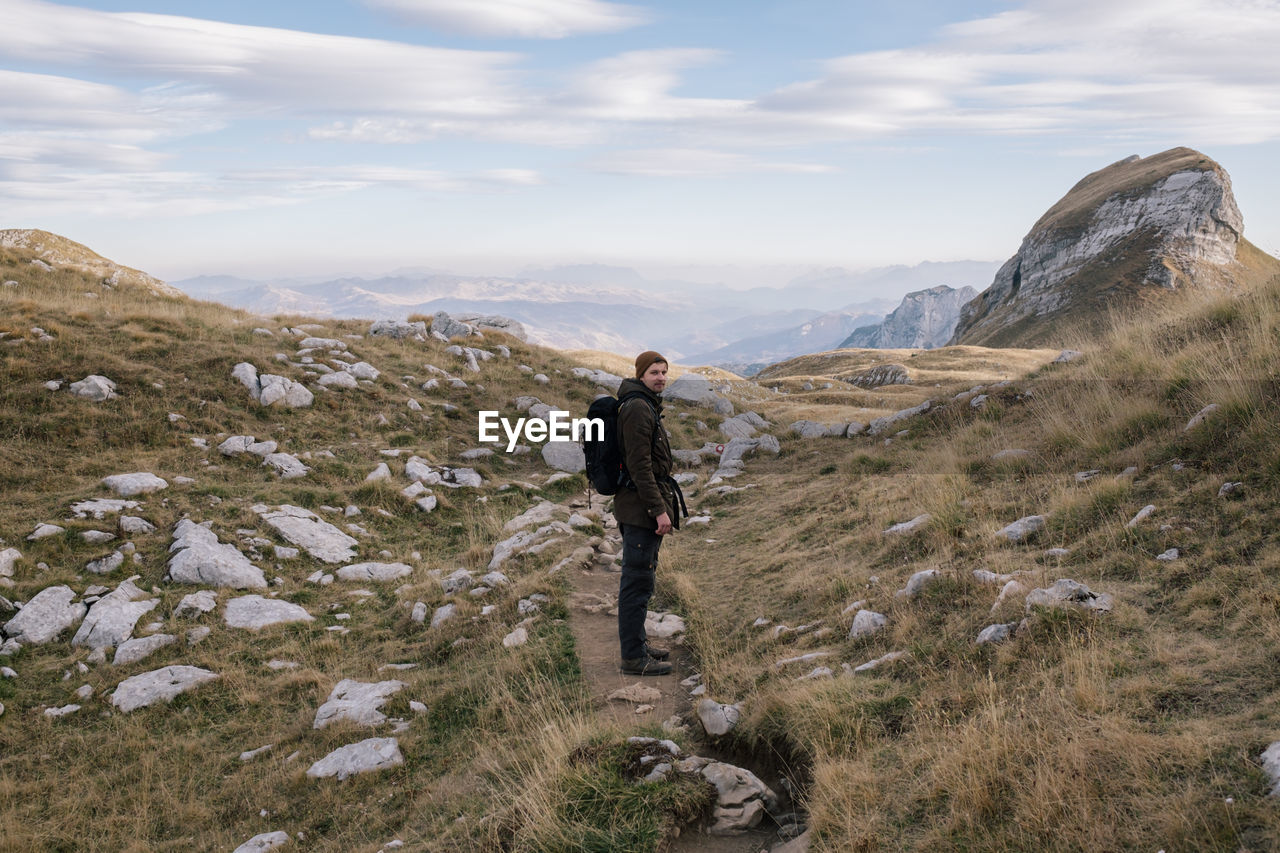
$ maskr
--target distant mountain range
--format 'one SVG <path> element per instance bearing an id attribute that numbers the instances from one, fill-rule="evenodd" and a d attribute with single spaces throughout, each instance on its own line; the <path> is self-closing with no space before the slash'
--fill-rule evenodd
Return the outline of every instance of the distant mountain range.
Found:
<path id="1" fill-rule="evenodd" d="M 998 266 L 993 262 L 962 261 L 879 268 L 858 272 L 833 267 L 796 277 L 776 287 L 733 288 L 726 285 L 676 280 L 649 280 L 633 268 L 587 265 L 525 270 L 522 277 L 461 276 L 436 270 L 403 269 L 382 277 L 346 277 L 320 281 L 293 279 L 256 280 L 226 276 L 202 276 L 172 283 L 187 294 L 265 315 L 290 314 L 380 319 L 465 311 L 505 315 L 524 323 L 532 341 L 560 349 L 592 349 L 628 353 L 654 348 L 688 363 L 769 363 L 796 355 L 832 348 L 856 328 L 880 320 L 905 291 L 942 283 L 985 286 Z"/>

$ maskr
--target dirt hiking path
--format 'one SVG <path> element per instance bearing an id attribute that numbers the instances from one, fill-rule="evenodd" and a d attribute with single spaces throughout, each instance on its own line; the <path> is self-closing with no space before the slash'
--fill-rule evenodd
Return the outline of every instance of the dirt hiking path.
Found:
<path id="1" fill-rule="evenodd" d="M 570 625 L 575 639 L 584 681 L 590 691 L 596 713 L 610 717 L 625 731 L 663 723 L 675 715 L 684 715 L 692 709 L 691 693 L 680 682 L 691 674 L 690 657 L 680 644 L 670 643 L 673 673 L 666 676 L 631 676 L 620 673 L 616 605 L 620 574 L 616 572 L 597 568 L 592 570 L 573 569 L 569 580 L 573 590 L 570 606 Z M 765 821 L 767 827 L 739 836 L 710 836 L 692 827 L 687 827 L 668 849 L 672 853 L 762 853 L 781 843 L 771 822 Z M 641 689 L 640 701 L 611 701 L 608 697 L 616 691 L 637 686 Z M 713 750 L 693 742 L 688 749 L 710 757 Z"/>

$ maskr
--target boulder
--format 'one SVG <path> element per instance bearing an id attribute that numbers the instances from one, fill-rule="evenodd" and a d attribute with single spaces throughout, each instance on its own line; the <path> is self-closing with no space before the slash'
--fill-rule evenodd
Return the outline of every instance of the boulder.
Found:
<path id="1" fill-rule="evenodd" d="M 267 598 L 257 595 L 247 595 L 228 600 L 225 611 L 225 624 L 230 627 L 258 630 L 273 625 L 297 622 L 308 622 L 314 619 L 302 606 L 281 600 Z"/>
<path id="2" fill-rule="evenodd" d="M 232 545 L 219 542 L 212 530 L 183 518 L 175 527 L 170 551 L 173 555 L 168 564 L 167 578 L 173 582 L 242 589 L 267 587 L 264 573 Z"/>
<path id="3" fill-rule="evenodd" d="M 232 853 L 263 853 L 289 844 L 291 839 L 287 832 L 280 831 L 274 831 L 257 835 L 237 847 Z"/>
<path id="4" fill-rule="evenodd" d="M 132 578 L 123 582 L 115 590 L 101 598 L 92 605 L 72 640 L 72 646 L 83 646 L 95 650 L 117 646 L 130 637 L 139 618 L 154 609 L 159 602 L 158 598 L 147 599 L 146 594 L 133 583 Z"/>
<path id="5" fill-rule="evenodd" d="M 898 523 L 883 531 L 881 535 L 888 536 L 895 536 L 908 534 L 927 525 L 931 520 L 931 515 L 927 513 L 923 513 L 908 521 Z"/>
<path id="6" fill-rule="evenodd" d="M 846 377 L 844 381 L 857 387 L 868 389 L 892 385 L 903 385 L 910 384 L 911 380 L 906 367 L 900 364 L 882 364 L 850 377 Z"/>
<path id="7" fill-rule="evenodd" d="M 119 666 L 130 664 L 144 659 L 156 651 L 177 641 L 177 636 L 168 634 L 156 634 L 147 637 L 126 639 L 117 646 L 112 665 Z"/>
<path id="8" fill-rule="evenodd" d="M 1085 585 L 1069 579 L 1060 579 L 1048 588 L 1033 589 L 1026 597 L 1025 609 L 1029 612 L 1036 606 L 1049 607 L 1070 607 L 1098 612 L 1106 612 L 1112 610 L 1113 600 L 1109 594 L 1096 594 Z"/>
<path id="9" fill-rule="evenodd" d="M 314 513 L 304 508 L 290 505 L 281 505 L 273 509 L 267 505 L 259 504 L 253 507 L 253 511 L 290 543 L 305 550 L 314 557 L 328 563 L 340 563 L 349 561 L 356 556 L 354 548 L 359 542 L 323 520 Z"/>
<path id="10" fill-rule="evenodd" d="M 317 381 L 317 385 L 332 390 L 359 390 L 359 385 L 355 376 L 351 373 L 344 370 L 340 370 L 323 376 Z"/>
<path id="11" fill-rule="evenodd" d="M 576 442 L 568 441 L 548 441 L 543 444 L 541 452 L 544 460 L 548 466 L 556 470 L 571 473 L 577 473 L 585 470 L 585 456 L 581 445 Z"/>
<path id="12" fill-rule="evenodd" d="M 368 333 L 372 337 L 387 337 L 395 339 L 400 339 L 420 337 L 425 338 L 427 334 L 426 323 L 422 321 L 410 322 L 394 319 L 381 319 L 373 322 L 370 327 Z"/>
<path id="13" fill-rule="evenodd" d="M 912 599 L 928 586 L 941 579 L 941 573 L 936 569 L 928 569 L 914 573 L 909 579 L 905 587 L 895 592 L 895 597 Z"/>
<path id="14" fill-rule="evenodd" d="M 985 628 L 980 632 L 975 641 L 976 645 L 980 645 L 1003 642 L 1011 636 L 1016 623 L 1009 623 L 1005 624 L 994 624 Z"/>
<path id="15" fill-rule="evenodd" d="M 282 479 L 293 479 L 302 477 L 309 473 L 310 469 L 293 455 L 285 453 L 270 453 L 263 460 L 263 465 L 274 469 Z"/>
<path id="16" fill-rule="evenodd" d="M 398 741 L 392 737 L 385 738 L 371 738 L 336 749 L 324 758 L 314 763 L 306 772 L 307 777 L 322 778 L 335 777 L 340 781 L 354 775 L 386 769 L 404 764 L 404 759 L 398 747 Z"/>
<path id="17" fill-rule="evenodd" d="M 714 736 L 721 736 L 726 734 L 736 726 L 741 717 L 741 707 L 735 704 L 731 705 L 721 704 L 710 698 L 704 698 L 698 704 L 696 711 L 702 725 L 707 734 Z"/>
<path id="18" fill-rule="evenodd" d="M 904 421 L 929 411 L 932 404 L 928 399 L 917 406 L 901 410 L 889 415 L 875 419 L 868 425 L 867 432 L 871 435 L 880 435 Z"/>
<path id="19" fill-rule="evenodd" d="M 1046 521 L 1045 516 L 1035 515 L 1019 519 L 996 532 L 996 535 L 1012 542 L 1020 542 L 1030 537 L 1044 528 Z"/>
<path id="20" fill-rule="evenodd" d="M 98 375 L 90 375 L 81 380 L 70 384 L 67 389 L 74 395 L 95 402 L 103 402 L 117 397 L 116 391 L 117 387 L 115 382 L 106 377 Z"/>
<path id="21" fill-rule="evenodd" d="M 186 595 L 172 613 L 176 617 L 189 617 L 194 618 L 206 613 L 212 612 L 216 608 L 217 602 L 217 593 L 211 590 L 200 590 L 200 591 Z"/>
<path id="22" fill-rule="evenodd" d="M 406 577 L 412 574 L 412 567 L 402 563 L 390 563 L 368 562 L 345 566 L 337 570 L 336 574 L 341 579 L 351 581 L 391 581 Z"/>
<path id="23" fill-rule="evenodd" d="M 662 396 L 665 401 L 678 401 L 710 409 L 719 414 L 730 416 L 734 415 L 734 407 L 728 399 L 714 390 L 708 378 L 688 372 L 666 386 Z"/>
<path id="24" fill-rule="evenodd" d="M 153 474 L 144 472 L 109 476 L 101 480 L 103 484 L 124 498 L 142 494 L 147 494 L 168 488 L 168 482 Z"/>
<path id="25" fill-rule="evenodd" d="M 855 614 L 848 637 L 854 639 L 869 636 L 882 630 L 887 626 L 888 620 L 884 615 L 870 610 L 862 609 Z"/>
<path id="26" fill-rule="evenodd" d="M 74 601 L 76 594 L 69 586 L 61 585 L 47 588 L 38 593 L 23 606 L 16 615 L 4 625 L 4 632 L 9 638 L 22 644 L 40 645 L 51 641 L 64 631 L 80 622 L 87 612 L 87 604 Z"/>
<path id="27" fill-rule="evenodd" d="M 313 725 L 313 729 L 322 729 L 334 722 L 348 722 L 363 726 L 375 726 L 385 722 L 387 718 L 380 710 L 390 696 L 398 692 L 406 686 L 404 682 L 393 680 L 374 683 L 361 682 L 351 679 L 344 679 L 333 688 L 327 700 L 317 711 Z"/>
<path id="28" fill-rule="evenodd" d="M 777 811 L 778 803 L 776 794 L 749 770 L 722 762 L 712 761 L 701 767 L 701 775 L 717 789 L 717 801 L 712 814 L 713 822 L 707 831 L 713 835 L 738 835 L 756 827 L 766 814 Z"/>
<path id="29" fill-rule="evenodd" d="M 177 696 L 204 683 L 216 680 L 221 677 L 210 671 L 194 666 L 174 665 L 131 677 L 121 682 L 112 695 L 112 704 L 125 713 L 160 702 L 169 702 Z"/>

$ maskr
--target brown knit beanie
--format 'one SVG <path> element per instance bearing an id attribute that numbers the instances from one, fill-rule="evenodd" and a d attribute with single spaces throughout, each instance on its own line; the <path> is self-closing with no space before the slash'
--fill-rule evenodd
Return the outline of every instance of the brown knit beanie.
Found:
<path id="1" fill-rule="evenodd" d="M 655 351 L 646 351 L 637 356 L 635 363 L 636 369 L 636 378 L 641 378 L 650 366 L 657 362 L 668 364 L 668 360 L 659 353 Z"/>

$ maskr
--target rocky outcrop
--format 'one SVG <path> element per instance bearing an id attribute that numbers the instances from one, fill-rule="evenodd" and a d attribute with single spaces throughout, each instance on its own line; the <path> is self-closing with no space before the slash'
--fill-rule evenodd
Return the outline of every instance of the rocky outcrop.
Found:
<path id="1" fill-rule="evenodd" d="M 929 289 L 907 293 L 900 305 L 879 324 L 858 328 L 840 344 L 838 348 L 933 348 L 945 345 L 954 332 L 963 306 L 977 296 L 977 291 L 968 285 L 957 290 L 943 284 Z"/>
<path id="2" fill-rule="evenodd" d="M 1143 297 L 1186 286 L 1235 287 L 1280 270 L 1280 262 L 1262 253 L 1242 239 L 1243 223 L 1226 171 L 1211 159 L 1191 149 L 1177 148 L 1145 158 L 1130 157 L 1087 176 L 1042 216 L 1025 237 L 1017 253 L 1000 268 L 991 286 L 965 307 L 950 343 L 998 346 L 1031 346 L 1055 342 L 1070 325 L 1100 326 L 1111 308 L 1131 304 Z"/>
<path id="3" fill-rule="evenodd" d="M 18 249 L 27 251 L 53 267 L 64 267 L 99 277 L 104 285 L 111 287 L 122 285 L 143 287 L 155 295 L 183 299 L 187 298 L 182 292 L 149 274 L 112 262 L 80 244 L 61 236 L 49 232 L 33 229 L 0 230 L 0 249 Z"/>

